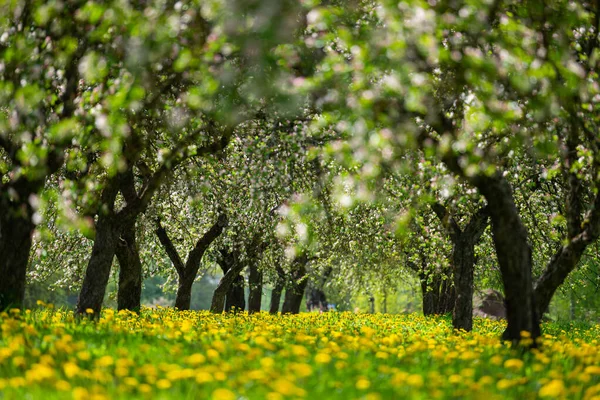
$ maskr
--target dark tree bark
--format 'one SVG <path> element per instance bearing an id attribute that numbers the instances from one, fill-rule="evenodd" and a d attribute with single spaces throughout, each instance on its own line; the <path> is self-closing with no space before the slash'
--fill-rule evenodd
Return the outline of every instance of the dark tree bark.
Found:
<path id="1" fill-rule="evenodd" d="M 118 310 L 130 310 L 135 312 L 139 312 L 141 305 L 142 277 L 142 265 L 136 239 L 135 225 L 125 228 L 117 244 L 116 253 L 120 268 L 119 273 L 118 296 Z"/>
<path id="2" fill-rule="evenodd" d="M 251 313 L 259 312 L 261 308 L 262 297 L 263 275 L 262 271 L 259 270 L 258 265 L 256 265 L 256 261 L 252 262 L 252 259 L 249 268 L 249 285 L 248 308 L 248 312 Z"/>
<path id="3" fill-rule="evenodd" d="M 423 265 L 419 276 L 421 283 L 421 287 L 423 299 L 423 315 L 441 315 L 449 313 L 453 310 L 456 298 L 454 288 L 452 284 L 452 273 L 450 268 L 446 268 L 441 271 L 429 271 L 427 266 Z"/>
<path id="4" fill-rule="evenodd" d="M 175 304 L 175 307 L 180 310 L 190 310 L 192 287 L 198 272 L 202 258 L 205 252 L 212 243 L 223 231 L 227 223 L 227 218 L 225 214 L 221 213 L 215 223 L 211 227 L 196 243 L 194 247 L 188 254 L 188 258 L 184 264 L 166 231 L 159 221 L 157 221 L 157 228 L 155 232 L 177 271 L 179 280 Z"/>
<path id="5" fill-rule="evenodd" d="M 219 249 L 220 256 L 216 259 L 225 276 L 231 269 L 239 270 L 236 276 L 231 276 L 232 281 L 226 289 L 224 308 L 226 312 L 234 312 L 242 311 L 246 308 L 245 295 L 245 281 L 241 273 L 244 267 L 240 262 L 241 257 L 238 251 L 234 250 L 229 250 L 225 248 Z M 220 302 L 220 295 L 217 295 L 216 299 L 213 294 L 213 300 Z M 229 283 L 223 283 L 226 285 Z"/>
<path id="6" fill-rule="evenodd" d="M 475 246 L 479 241 L 488 224 L 488 218 L 489 212 L 487 207 L 481 208 L 471 219 L 464 230 L 461 230 L 455 219 L 451 216 L 443 205 L 436 203 L 432 207 L 438 218 L 440 219 L 452 242 L 452 260 L 454 284 L 454 291 L 456 295 L 455 303 L 453 306 L 453 327 L 456 329 L 462 329 L 468 331 L 472 330 L 473 299 L 474 285 Z"/>
<path id="7" fill-rule="evenodd" d="M 285 286 L 285 272 L 280 266 L 276 266 L 277 277 L 271 295 L 270 307 L 269 312 L 272 314 L 277 314 L 279 311 L 282 293 Z"/>
<path id="8" fill-rule="evenodd" d="M 22 308 L 24 299 L 27 267 L 32 244 L 32 236 L 35 226 L 32 222 L 33 211 L 30 205 L 24 204 L 19 208 L 15 209 L 2 198 L 0 199 L 0 311 L 14 307 Z"/>
<path id="9" fill-rule="evenodd" d="M 520 218 L 514 201 L 511 186 L 500 173 L 490 177 L 481 175 L 473 178 L 473 182 L 486 199 L 488 203 L 492 226 L 493 239 L 503 280 L 508 325 L 503 335 L 503 339 L 515 342 L 520 342 L 522 331 L 529 332 L 534 340 L 541 335 L 538 313 L 536 311 L 532 278 L 532 255 L 528 240 L 528 233 Z"/>
<path id="10" fill-rule="evenodd" d="M 292 270 L 290 278 L 291 278 L 287 286 L 283 304 L 282 307 L 282 313 L 298 314 L 300 310 L 301 305 L 304 295 L 307 283 L 306 275 L 307 273 L 307 265 L 309 261 L 308 257 L 304 255 L 301 255 L 294 260 L 292 264 Z"/>
<path id="11" fill-rule="evenodd" d="M 91 316 L 98 317 L 102 306 L 113 260 L 119 238 L 119 233 L 115 226 L 112 215 L 101 215 L 96 224 L 96 230 L 93 248 L 87 267 L 82 287 L 80 292 L 76 309 L 76 313 L 80 315 L 86 315 L 87 311 L 91 309 L 93 313 Z"/>
<path id="12" fill-rule="evenodd" d="M 326 283 L 331 275 L 332 271 L 331 266 L 324 271 L 320 275 L 318 279 L 311 279 L 308 283 L 306 292 L 307 300 L 307 308 L 309 312 L 316 309 L 322 312 L 328 311 L 328 304 L 326 295 L 323 289 Z"/>
<path id="13" fill-rule="evenodd" d="M 259 268 L 259 263 L 263 253 L 269 243 L 263 239 L 262 232 L 258 231 L 253 237 L 247 252 L 248 257 L 249 277 L 248 281 L 249 286 L 248 307 L 249 314 L 250 313 L 260 312 L 262 301 L 263 277 L 263 273 Z"/>
<path id="14" fill-rule="evenodd" d="M 227 311 L 239 310 L 243 310 L 245 307 L 243 292 L 243 278 L 240 274 L 244 268 L 244 264 L 240 262 L 238 251 L 229 251 L 221 249 L 221 257 L 218 258 L 218 263 L 225 272 L 213 294 L 210 311 L 213 313 L 222 313 L 225 306 Z M 226 297 L 230 301 L 226 305 Z M 240 294 L 239 288 L 241 288 L 241 299 Z"/>
<path id="15" fill-rule="evenodd" d="M 99 216 L 95 225 L 95 237 L 91 255 L 88 262 L 82 287 L 80 291 L 76 308 L 76 314 L 81 315 L 86 315 L 88 310 L 92 311 L 91 317 L 98 318 L 100 313 L 109 277 L 112 264 L 120 234 L 114 209 L 115 202 L 118 191 L 119 177 L 114 177 L 108 181 L 101 195 L 101 204 L 106 207 Z"/>
<path id="16" fill-rule="evenodd" d="M 327 311 L 327 299 L 324 291 L 312 282 L 308 282 L 306 294 L 307 298 L 307 307 L 308 311 L 318 310 L 319 311 Z"/>
<path id="17" fill-rule="evenodd" d="M 127 225 L 121 226 L 121 235 L 116 248 L 116 255 L 119 263 L 118 306 L 118 310 L 130 310 L 135 312 L 139 312 L 141 305 L 142 279 L 142 265 L 136 238 L 136 218 Z M 130 170 L 123 178 L 120 183 L 120 190 L 128 204 L 133 204 L 138 197 L 135 187 L 133 172 Z"/>
<path id="18" fill-rule="evenodd" d="M 419 253 L 420 265 L 409 260 L 407 266 L 415 272 L 416 272 L 421 284 L 423 313 L 425 315 L 442 315 L 452 312 L 455 302 L 455 295 L 454 288 L 452 284 L 452 272 L 451 268 L 445 268 L 438 270 L 434 270 L 427 265 L 427 258 L 423 253 Z"/>
<path id="19" fill-rule="evenodd" d="M 239 272 L 227 292 L 225 306 L 225 311 L 230 312 L 237 312 L 244 311 L 246 307 L 245 294 L 245 279 Z"/>

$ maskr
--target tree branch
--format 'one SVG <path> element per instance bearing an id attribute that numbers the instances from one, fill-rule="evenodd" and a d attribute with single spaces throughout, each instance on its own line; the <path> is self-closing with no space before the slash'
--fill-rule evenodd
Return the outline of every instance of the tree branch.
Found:
<path id="1" fill-rule="evenodd" d="M 160 220 L 156 220 L 157 228 L 155 232 L 159 239 L 162 245 L 173 264 L 177 272 L 180 277 L 184 276 L 185 268 L 183 263 L 176 249 L 168 235 L 166 231 L 162 226 Z"/>
<path id="2" fill-rule="evenodd" d="M 476 214 L 474 214 L 464 230 L 464 234 L 468 235 L 473 240 L 475 244 L 484 232 L 488 225 L 489 219 L 489 210 L 487 206 L 484 206 L 479 209 Z"/>
<path id="3" fill-rule="evenodd" d="M 462 233 L 461 229 L 456 221 L 448 212 L 445 206 L 438 202 L 431 204 L 432 209 L 450 236 L 453 242 L 457 240 Z"/>
<path id="4" fill-rule="evenodd" d="M 228 220 L 226 214 L 222 213 L 218 216 L 217 220 L 211 227 L 197 242 L 193 250 L 189 252 L 185 267 L 186 271 L 192 268 L 197 268 L 206 250 L 215 239 L 220 236 L 224 229 L 228 225 Z"/>
<path id="5" fill-rule="evenodd" d="M 183 151 L 197 138 L 199 131 L 196 134 L 188 136 L 185 140 L 181 141 L 171 153 L 171 156 L 166 160 L 161 165 L 147 181 L 143 188 L 142 188 L 138 197 L 133 203 L 129 204 L 120 212 L 121 218 L 126 219 L 134 218 L 141 213 L 145 211 L 153 196 L 162 183 L 163 179 L 167 176 L 169 172 L 191 156 L 191 154 L 179 154 Z M 198 148 L 193 156 L 202 156 L 210 154 L 215 154 L 224 149 L 227 145 L 235 128 L 228 125 L 218 141 Z M 214 132 L 214 124 L 210 124 L 209 130 Z"/>

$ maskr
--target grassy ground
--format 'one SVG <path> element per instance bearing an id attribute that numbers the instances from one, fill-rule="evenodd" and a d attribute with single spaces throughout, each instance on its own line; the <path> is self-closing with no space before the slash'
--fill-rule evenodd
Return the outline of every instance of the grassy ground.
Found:
<path id="1" fill-rule="evenodd" d="M 496 398 L 555 398 L 600 399 L 600 326 L 581 327 L 546 324 L 541 349 L 524 354 L 499 340 L 504 323 L 477 319 L 473 333 L 453 332 L 446 317 L 427 318 L 417 315 L 400 315 L 336 313 L 304 313 L 296 316 L 246 315 L 213 315 L 206 312 L 175 312 L 170 309 L 144 309 L 140 316 L 106 309 L 97 323 L 87 321 L 75 322 L 72 313 L 49 308 L 0 314 L 0 399 L 42 398 L 46 400 L 57 398 L 93 399 L 112 398 L 262 399 L 303 398 L 311 399 L 478 398 L 489 400 Z"/>

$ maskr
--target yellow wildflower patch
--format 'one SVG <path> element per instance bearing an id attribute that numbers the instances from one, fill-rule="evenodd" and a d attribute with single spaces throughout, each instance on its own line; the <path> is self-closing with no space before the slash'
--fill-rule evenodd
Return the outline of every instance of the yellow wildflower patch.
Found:
<path id="1" fill-rule="evenodd" d="M 475 319 L 473 332 L 455 332 L 447 318 L 404 315 L 337 313 L 307 313 L 291 316 L 262 313 L 212 314 L 202 311 L 177 312 L 169 308 L 143 309 L 139 314 L 104 310 L 93 321 L 75 318 L 71 312 L 53 309 L 45 305 L 44 309 L 25 312 L 0 313 L 0 390 L 5 398 L 137 399 L 141 398 L 271 399 L 310 398 L 326 399 L 449 398 L 570 398 L 591 399 L 600 395 L 600 328 L 596 326 L 578 330 L 546 323 L 538 348 L 528 353 L 501 341 L 500 333 L 505 327 L 503 322 Z M 522 340 L 531 339 L 525 331 Z"/>

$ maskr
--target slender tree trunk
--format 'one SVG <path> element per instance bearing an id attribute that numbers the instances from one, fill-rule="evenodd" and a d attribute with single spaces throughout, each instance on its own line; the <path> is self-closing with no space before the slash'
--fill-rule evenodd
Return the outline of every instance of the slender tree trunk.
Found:
<path id="1" fill-rule="evenodd" d="M 475 262 L 474 245 L 471 241 L 464 237 L 465 235 L 461 235 L 453 246 L 454 285 L 456 296 L 455 304 L 453 308 L 453 328 L 460 329 L 467 331 L 472 331 L 473 300 L 474 284 L 474 266 Z"/>
<path id="2" fill-rule="evenodd" d="M 243 269 L 243 264 L 236 262 L 227 265 L 226 268 L 221 259 L 221 266 L 225 272 L 213 294 L 210 311 L 213 313 L 222 313 L 225 306 L 226 297 L 228 297 L 231 287 L 240 277 L 240 273 Z M 229 257 L 223 257 L 226 261 Z"/>
<path id="3" fill-rule="evenodd" d="M 319 288 L 314 282 L 310 282 L 307 286 L 306 294 L 307 298 L 307 307 L 308 311 L 318 310 L 321 311 L 327 311 L 327 300 L 324 291 Z"/>
<path id="4" fill-rule="evenodd" d="M 78 300 L 76 311 L 77 314 L 85 314 L 90 308 L 96 317 L 99 316 L 103 302 L 113 260 L 120 235 L 111 217 L 101 214 L 96 225 L 96 234 L 92 251 L 86 270 L 85 276 Z"/>
<path id="5" fill-rule="evenodd" d="M 300 310 L 301 305 L 304 295 L 307 283 L 306 275 L 307 273 L 306 265 L 308 261 L 306 257 L 302 256 L 294 262 L 296 265 L 292 273 L 292 278 L 287 287 L 281 313 L 287 313 L 298 314 Z"/>
<path id="6" fill-rule="evenodd" d="M 179 277 L 179 281 L 177 293 L 176 295 L 175 306 L 176 309 L 181 311 L 185 310 L 189 310 L 191 305 L 191 298 L 193 285 L 195 278 L 195 274 L 192 276 L 188 276 L 184 275 Z"/>
<path id="7" fill-rule="evenodd" d="M 221 255 L 218 261 L 224 275 L 213 296 L 213 303 L 217 308 L 221 307 L 221 313 L 223 307 L 219 304 L 224 301 L 224 311 L 231 312 L 243 311 L 246 305 L 245 298 L 245 284 L 244 277 L 240 274 L 243 269 L 243 265 L 239 263 L 239 254 L 234 251 L 229 251 L 225 249 L 220 250 Z M 224 290 L 225 296 L 221 301 L 221 295 Z M 223 283 L 224 289 L 219 289 Z"/>
<path id="8" fill-rule="evenodd" d="M 31 220 L 32 211 L 30 205 L 23 205 L 22 210 L 15 210 L 8 207 L 4 204 L 0 203 L 3 208 L 0 212 L 0 311 L 10 308 L 15 307 L 19 308 L 23 307 L 25 288 L 27 267 L 32 244 L 32 235 L 35 227 Z"/>
<path id="9" fill-rule="evenodd" d="M 515 205 L 510 184 L 499 174 L 493 177 L 486 177 L 480 176 L 474 179 L 474 183 L 486 199 L 488 203 L 492 224 L 493 239 L 502 276 L 506 305 L 508 326 L 503 335 L 503 339 L 515 342 L 520 342 L 522 330 L 528 332 L 534 340 L 541 335 L 539 321 L 536 309 L 532 278 L 532 257 L 526 229 L 521 220 Z"/>
<path id="10" fill-rule="evenodd" d="M 472 330 L 473 296 L 473 279 L 475 260 L 475 245 L 480 239 L 488 225 L 489 210 L 488 207 L 480 208 L 471 218 L 464 230 L 461 230 L 456 220 L 450 215 L 445 207 L 439 203 L 434 203 L 432 207 L 448 234 L 452 242 L 452 258 L 451 262 L 453 269 L 454 286 L 453 325 L 454 329 L 462 329 L 468 331 Z"/>
<path id="11" fill-rule="evenodd" d="M 375 297 L 371 294 L 369 297 L 369 312 L 370 314 L 374 314 L 375 312 Z"/>
<path id="12" fill-rule="evenodd" d="M 193 249 L 188 254 L 188 258 L 184 264 L 177 250 L 169 237 L 165 228 L 161 225 L 160 220 L 157 220 L 157 228 L 155 232 L 178 274 L 179 281 L 175 304 L 175 307 L 179 310 L 189 310 L 191 305 L 191 297 L 193 284 L 198 272 L 203 255 L 212 242 L 222 233 L 227 224 L 227 218 L 224 213 L 220 213 L 216 221 L 211 227 L 196 243 Z"/>
<path id="13" fill-rule="evenodd" d="M 279 312 L 281 297 L 285 284 L 285 273 L 281 267 L 277 265 L 276 269 L 277 273 L 277 277 L 271 295 L 270 307 L 269 312 L 272 314 L 276 314 Z"/>
<path id="14" fill-rule="evenodd" d="M 226 296 L 225 311 L 230 312 L 235 312 L 244 311 L 246 307 L 245 294 L 245 281 L 243 276 L 239 272 L 228 290 Z"/>
<path id="15" fill-rule="evenodd" d="M 455 302 L 455 292 L 452 283 L 452 273 L 450 268 L 446 268 L 441 271 L 429 271 L 421 273 L 421 286 L 423 298 L 423 315 L 440 315 L 452 312 Z"/>
<path id="16" fill-rule="evenodd" d="M 135 224 L 125 228 L 117 244 L 116 253 L 120 268 L 119 275 L 118 298 L 118 310 L 124 309 L 139 312 L 141 304 L 142 278 L 142 266 L 136 240 Z"/>
<path id="17" fill-rule="evenodd" d="M 263 275 L 256 264 L 255 260 L 251 260 L 251 263 L 249 267 L 249 288 L 248 305 L 248 309 L 249 313 L 260 312 L 262 300 L 262 295 Z"/>

